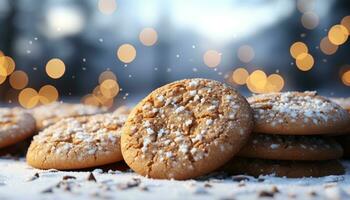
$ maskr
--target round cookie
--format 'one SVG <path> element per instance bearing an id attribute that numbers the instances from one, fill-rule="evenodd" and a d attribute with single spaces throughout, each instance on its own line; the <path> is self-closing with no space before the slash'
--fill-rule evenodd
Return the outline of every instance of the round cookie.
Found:
<path id="1" fill-rule="evenodd" d="M 245 174 L 257 177 L 261 175 L 273 175 L 279 177 L 297 178 L 306 177 L 319 177 L 331 175 L 341 175 L 345 173 L 345 170 L 341 163 L 337 160 L 317 161 L 286 161 L 270 160 L 256 159 L 236 157 L 233 159 L 223 167 L 224 171 L 230 174 Z"/>
<path id="2" fill-rule="evenodd" d="M 238 154 L 238 156 L 253 158 L 267 159 L 276 160 L 303 160 L 307 161 L 318 160 L 328 160 L 341 158 L 343 154 L 343 150 L 341 146 L 333 139 L 328 137 L 316 136 L 298 136 L 276 135 L 270 135 L 254 133 L 250 138 L 248 142 Z"/>
<path id="3" fill-rule="evenodd" d="M 36 120 L 37 128 L 39 130 L 41 130 L 51 125 L 64 118 L 68 117 L 72 117 L 90 115 L 106 112 L 106 108 L 102 108 L 94 106 L 81 104 L 75 104 L 67 103 L 55 102 L 48 104 L 39 106 L 31 110 L 32 115 L 33 115 Z"/>
<path id="4" fill-rule="evenodd" d="M 306 135 L 325 134 L 336 133 L 345 129 L 348 124 L 350 117 L 346 110 L 345 110 L 338 105 L 323 97 L 317 95 L 316 92 L 287 92 L 283 93 L 273 93 L 257 95 L 248 98 L 248 101 L 253 109 L 255 122 L 254 132 L 272 134 L 295 135 Z"/>
<path id="5" fill-rule="evenodd" d="M 220 167 L 234 156 L 246 142 L 249 137 L 253 124 L 252 110 L 245 99 L 234 89 L 222 83 L 213 80 L 203 79 L 185 79 L 168 84 L 157 89 L 151 93 L 138 104 L 131 112 L 122 130 L 121 143 L 124 160 L 134 171 L 144 176 L 162 179 L 185 179 L 194 178 L 208 173 Z"/>
<path id="6" fill-rule="evenodd" d="M 121 128 L 126 120 L 127 115 L 101 114 L 96 115 L 84 116 L 63 119 L 51 126 L 50 126 L 35 136 L 31 144 L 27 153 L 27 163 L 35 168 L 46 169 L 52 168 L 65 170 L 70 169 L 78 169 L 98 166 L 116 162 L 122 160 L 122 157 L 120 147 L 120 140 Z"/>
<path id="7" fill-rule="evenodd" d="M 6 147 L 16 143 L 24 140 L 29 137 L 33 135 L 36 129 L 35 124 L 35 120 L 32 115 L 23 110 L 19 108 L 0 108 L 0 148 Z"/>

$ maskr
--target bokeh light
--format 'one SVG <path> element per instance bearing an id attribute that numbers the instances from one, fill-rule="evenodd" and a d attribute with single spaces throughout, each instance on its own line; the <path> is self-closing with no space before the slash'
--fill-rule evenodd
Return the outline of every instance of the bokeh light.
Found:
<path id="1" fill-rule="evenodd" d="M 350 33 L 350 14 L 349 16 L 345 16 L 341 21 L 341 25 L 342 25 L 347 28 L 349 35 Z"/>
<path id="2" fill-rule="evenodd" d="M 9 82 L 12 88 L 19 90 L 25 88 L 27 86 L 28 82 L 28 76 L 25 71 L 17 70 L 12 73 L 9 78 Z"/>
<path id="3" fill-rule="evenodd" d="M 314 14 L 316 13 L 310 12 L 305 12 L 302 16 L 301 21 L 302 25 L 306 28 L 311 30 L 317 27 L 319 23 L 319 19 L 318 15 Z"/>
<path id="4" fill-rule="evenodd" d="M 300 69 L 302 71 L 307 71 L 311 69 L 313 67 L 314 63 L 314 57 L 313 59 L 312 55 L 305 53 L 303 53 L 299 55 L 296 60 L 296 64 L 299 70 Z"/>
<path id="5" fill-rule="evenodd" d="M 117 4 L 115 0 L 99 0 L 98 3 L 98 7 L 100 12 L 107 15 L 113 14 L 116 10 L 117 8 Z"/>
<path id="6" fill-rule="evenodd" d="M 265 86 L 267 82 L 267 77 L 265 73 L 261 70 L 255 70 L 247 79 L 246 83 L 248 88 L 251 92 L 258 93 L 264 93 L 265 91 Z"/>
<path id="7" fill-rule="evenodd" d="M 50 60 L 49 61 L 46 65 L 46 72 L 48 76 L 54 79 L 57 79 L 63 76 L 65 72 L 65 65 L 63 61 L 57 58 L 54 58 Z"/>
<path id="8" fill-rule="evenodd" d="M 120 46 L 117 51 L 117 56 L 122 62 L 127 63 L 131 63 L 136 57 L 136 50 L 133 45 L 129 44 L 124 44 Z"/>
<path id="9" fill-rule="evenodd" d="M 155 29 L 151 28 L 145 28 L 140 32 L 139 36 L 139 39 L 142 44 L 146 46 L 150 46 L 154 45 L 157 41 L 158 37 L 158 35 Z"/>
<path id="10" fill-rule="evenodd" d="M 119 92 L 119 87 L 118 83 L 114 80 L 110 79 L 107 79 L 101 83 L 100 87 L 99 87 L 101 92 L 103 96 L 109 99 L 115 97 Z"/>
<path id="11" fill-rule="evenodd" d="M 11 57 L 7 56 L 0 56 L 0 75 L 3 76 L 9 76 L 15 69 L 15 62 Z"/>
<path id="12" fill-rule="evenodd" d="M 341 79 L 343 83 L 347 86 L 350 86 L 350 70 L 345 71 L 341 76 Z"/>
<path id="13" fill-rule="evenodd" d="M 99 77 L 99 84 L 100 84 L 104 81 L 109 79 L 114 80 L 116 81 L 117 79 L 116 75 L 111 71 L 107 70 L 107 71 L 102 72 Z"/>
<path id="14" fill-rule="evenodd" d="M 346 27 L 338 24 L 339 25 L 336 25 L 332 26 L 328 33 L 328 37 L 330 41 L 331 42 L 335 45 L 340 45 L 344 43 L 345 43 L 348 38 L 349 33 Z"/>
<path id="15" fill-rule="evenodd" d="M 279 92 L 283 89 L 284 85 L 284 81 L 283 77 L 278 74 L 270 74 L 267 79 L 267 83 L 265 87 L 265 92 Z"/>
<path id="16" fill-rule="evenodd" d="M 320 48 L 323 53 L 327 55 L 331 55 L 335 53 L 336 53 L 337 49 L 338 51 L 338 47 L 339 46 L 335 45 L 329 41 L 328 37 L 324 37 L 321 41 L 320 44 Z"/>
<path id="17" fill-rule="evenodd" d="M 247 63 L 251 61 L 254 58 L 255 54 L 254 50 L 251 46 L 247 45 L 242 45 L 244 46 L 239 47 L 237 55 L 239 59 L 243 62 Z"/>
<path id="18" fill-rule="evenodd" d="M 23 106 L 25 108 L 32 108 L 36 106 L 38 104 L 39 100 L 39 96 L 36 90 L 32 88 L 25 88 L 19 93 L 18 97 L 18 101 L 22 107 Z"/>
<path id="19" fill-rule="evenodd" d="M 221 60 L 221 54 L 217 51 L 213 50 L 209 50 L 205 52 L 203 56 L 203 60 L 206 65 L 211 68 L 217 67 L 220 64 Z"/>
<path id="20" fill-rule="evenodd" d="M 91 94 L 89 94 L 85 95 L 82 99 L 82 103 L 88 105 L 96 106 L 100 106 L 100 104 L 98 100 L 95 96 Z"/>
<path id="21" fill-rule="evenodd" d="M 298 56 L 304 53 L 308 53 L 308 48 L 306 44 L 302 42 L 296 42 L 292 44 L 290 48 L 290 52 L 291 56 L 295 59 L 297 59 Z"/>
<path id="22" fill-rule="evenodd" d="M 297 9 L 302 13 L 306 13 L 304 12 L 310 11 L 314 9 L 315 4 L 314 0 L 298 0 L 297 3 Z"/>
<path id="23" fill-rule="evenodd" d="M 54 86 L 50 85 L 46 85 L 42 87 L 41 87 L 39 91 L 40 102 L 44 104 L 48 104 L 58 100 L 59 94 L 57 90 Z"/>
<path id="24" fill-rule="evenodd" d="M 232 81 L 237 84 L 240 85 L 242 85 L 246 84 L 246 81 L 249 76 L 249 74 L 247 70 L 243 68 L 237 68 L 232 74 Z"/>

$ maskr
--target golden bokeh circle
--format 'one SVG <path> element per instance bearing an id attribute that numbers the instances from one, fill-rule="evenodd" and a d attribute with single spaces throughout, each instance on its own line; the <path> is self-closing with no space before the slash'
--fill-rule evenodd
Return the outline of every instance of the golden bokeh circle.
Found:
<path id="1" fill-rule="evenodd" d="M 65 65 L 63 61 L 58 58 L 54 58 L 50 60 L 49 60 L 47 64 L 46 65 L 46 72 L 48 76 L 54 79 L 56 79 L 60 78 L 64 75 L 65 71 Z"/>
<path id="2" fill-rule="evenodd" d="M 312 55 L 305 53 L 303 53 L 299 55 L 296 60 L 296 64 L 299 70 L 300 69 L 302 71 L 308 71 L 313 67 L 314 63 L 314 57 L 313 59 Z"/>
<path id="3" fill-rule="evenodd" d="M 350 14 L 349 16 L 345 16 L 341 21 L 341 25 L 342 25 L 347 28 L 347 29 L 350 34 Z"/>
<path id="4" fill-rule="evenodd" d="M 267 82 L 265 90 L 267 92 L 279 92 L 283 89 L 284 85 L 284 81 L 283 77 L 278 74 L 272 74 L 267 77 Z"/>
<path id="5" fill-rule="evenodd" d="M 295 59 L 301 54 L 306 53 L 308 53 L 308 48 L 306 44 L 302 42 L 296 42 L 292 44 L 290 48 L 290 52 L 291 56 Z"/>
<path id="6" fill-rule="evenodd" d="M 39 96 L 36 90 L 32 88 L 25 88 L 19 93 L 18 97 L 18 101 L 22 107 L 27 108 L 27 109 L 35 107 L 38 104 L 39 100 Z"/>
<path id="7" fill-rule="evenodd" d="M 140 33 L 139 35 L 139 39 L 143 45 L 147 46 L 151 46 L 155 44 L 156 43 L 158 39 L 158 35 L 156 30 L 152 28 L 144 28 Z"/>
<path id="8" fill-rule="evenodd" d="M 46 85 L 42 87 L 41 87 L 39 91 L 40 101 L 41 103 L 46 104 L 48 104 L 57 101 L 59 94 L 57 90 L 54 86 L 50 85 Z"/>
<path id="9" fill-rule="evenodd" d="M 344 72 L 341 77 L 341 79 L 344 85 L 345 84 L 346 86 L 350 86 L 350 70 L 349 70 L 345 72 Z"/>
<path id="10" fill-rule="evenodd" d="M 9 82 L 12 88 L 19 90 L 25 88 L 27 86 L 29 79 L 27 74 L 26 73 L 26 72 L 19 70 L 17 70 L 12 73 L 9 78 Z"/>
<path id="11" fill-rule="evenodd" d="M 100 106 L 100 104 L 98 100 L 94 95 L 90 94 L 87 95 L 82 98 L 82 103 L 88 105 L 96 106 Z"/>
<path id="12" fill-rule="evenodd" d="M 110 15 L 114 13 L 117 8 L 117 5 L 116 0 L 99 0 L 98 3 L 98 7 L 100 12 L 106 15 Z"/>
<path id="13" fill-rule="evenodd" d="M 239 47 L 237 54 L 238 57 L 242 62 L 247 63 L 249 62 L 254 58 L 255 54 L 254 50 L 251 46 L 247 45 L 242 45 L 244 46 Z"/>
<path id="14" fill-rule="evenodd" d="M 328 37 L 324 37 L 321 41 L 320 44 L 320 48 L 323 53 L 327 55 L 331 55 L 335 53 L 338 49 L 338 45 L 335 45 L 329 41 Z"/>
<path id="15" fill-rule="evenodd" d="M 258 93 L 264 93 L 265 91 L 265 87 L 267 83 L 267 77 L 265 73 L 261 70 L 255 70 L 254 72 L 250 74 L 250 75 L 247 79 L 246 83 L 248 88 L 251 92 Z"/>
<path id="16" fill-rule="evenodd" d="M 318 15 L 317 15 L 313 12 L 305 12 L 302 16 L 301 21 L 302 25 L 307 29 L 310 29 L 311 30 L 317 27 L 319 23 L 319 19 Z"/>
<path id="17" fill-rule="evenodd" d="M 107 79 L 101 83 L 99 87 L 102 95 L 107 98 L 109 99 L 115 97 L 119 92 L 119 87 L 118 83 L 114 80 L 110 79 Z"/>
<path id="18" fill-rule="evenodd" d="M 214 50 L 209 50 L 205 52 L 203 56 L 203 60 L 206 65 L 211 68 L 217 67 L 220 64 L 221 60 L 221 54 L 218 52 Z"/>
<path id="19" fill-rule="evenodd" d="M 15 62 L 11 57 L 7 56 L 0 56 L 0 75 L 3 76 L 9 76 L 15 69 Z"/>
<path id="20" fill-rule="evenodd" d="M 99 84 L 100 84 L 104 81 L 109 79 L 114 80 L 116 81 L 117 79 L 116 75 L 111 71 L 107 71 L 109 70 L 102 72 L 99 77 Z"/>
<path id="21" fill-rule="evenodd" d="M 328 37 L 330 42 L 331 42 L 335 45 L 340 45 L 344 43 L 345 43 L 348 38 L 349 33 L 346 27 L 338 24 L 339 25 L 336 25 L 332 26 L 328 33 Z"/>
<path id="22" fill-rule="evenodd" d="M 232 78 L 233 82 L 239 85 L 243 85 L 246 84 L 246 81 L 249 76 L 249 74 L 247 70 L 243 68 L 237 68 L 232 74 Z"/>
<path id="23" fill-rule="evenodd" d="M 119 59 L 120 60 L 125 63 L 131 63 L 136 57 L 136 50 L 134 46 L 130 44 L 124 44 L 120 46 L 117 51 L 117 56 Z"/>

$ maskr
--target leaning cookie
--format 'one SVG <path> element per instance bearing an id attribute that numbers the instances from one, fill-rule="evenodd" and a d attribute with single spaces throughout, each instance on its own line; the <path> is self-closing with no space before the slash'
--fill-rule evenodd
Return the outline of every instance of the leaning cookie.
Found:
<path id="1" fill-rule="evenodd" d="M 34 138 L 30 146 L 26 157 L 28 164 L 36 168 L 44 169 L 48 169 L 52 168 L 65 170 L 70 169 L 78 169 L 98 166 L 116 162 L 122 160 L 121 150 L 120 149 L 120 131 L 126 119 L 127 115 L 99 114 L 97 115 L 85 116 L 63 119 L 51 126 L 45 129 L 36 136 Z"/>
<path id="2" fill-rule="evenodd" d="M 247 99 L 254 111 L 254 115 L 255 123 L 254 132 L 273 134 L 294 135 L 311 135 L 336 133 L 344 130 L 348 124 L 350 116 L 345 109 L 325 98 L 317 95 L 316 92 L 286 92 L 284 93 L 272 93 L 253 96 Z"/>
<path id="3" fill-rule="evenodd" d="M 35 120 L 32 116 L 32 115 L 23 110 L 19 108 L 0 108 L 0 148 L 6 147 L 14 144 L 24 140 L 29 137 L 33 135 L 36 129 L 35 124 Z"/>
<path id="4" fill-rule="evenodd" d="M 220 167 L 234 156 L 247 141 L 253 126 L 252 111 L 245 98 L 234 89 L 222 83 L 213 80 L 203 79 L 187 79 L 168 84 L 155 90 L 145 98 L 132 110 L 122 131 L 121 143 L 124 160 L 134 171 L 144 176 L 162 179 L 185 179 L 194 178 L 208 173 Z"/>
<path id="5" fill-rule="evenodd" d="M 255 159 L 247 158 L 235 157 L 223 167 L 224 171 L 230 174 L 245 174 L 257 177 L 261 175 L 271 175 L 279 177 L 297 178 L 306 177 L 319 177 L 331 175 L 341 175 L 345 173 L 345 170 L 341 163 L 337 160 L 317 161 L 285 161 L 271 160 Z"/>
<path id="6" fill-rule="evenodd" d="M 341 158 L 343 154 L 343 150 L 340 144 L 339 144 L 333 139 L 329 137 L 315 136 L 297 136 L 275 135 L 270 135 L 253 133 L 249 141 L 244 147 L 238 154 L 238 156 L 253 158 L 267 159 L 278 160 L 303 160 L 307 161 L 318 160 L 326 160 L 337 159 Z"/>
<path id="7" fill-rule="evenodd" d="M 64 118 L 81 116 L 97 114 L 101 113 L 106 112 L 106 108 L 102 108 L 94 106 L 81 104 L 62 103 L 58 102 L 48 104 L 39 106 L 31 110 L 32 115 L 33 115 L 36 120 L 38 130 L 41 130 L 51 125 Z"/>

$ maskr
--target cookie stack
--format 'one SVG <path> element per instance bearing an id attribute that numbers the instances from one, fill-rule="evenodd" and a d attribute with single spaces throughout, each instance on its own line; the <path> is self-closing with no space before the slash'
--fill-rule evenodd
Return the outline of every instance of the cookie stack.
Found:
<path id="1" fill-rule="evenodd" d="M 229 173 L 239 174 L 243 173 L 255 176 L 273 174 L 277 176 L 296 177 L 301 177 L 333 175 L 343 174 L 344 170 L 341 164 L 337 159 L 341 158 L 343 154 L 343 149 L 336 141 L 327 135 L 341 131 L 348 125 L 349 115 L 344 109 L 327 99 L 317 95 L 315 92 L 288 92 L 284 93 L 277 93 L 258 95 L 248 98 L 248 101 L 253 109 L 255 123 L 254 132 L 247 145 L 239 152 L 238 157 L 230 161 L 225 168 Z"/>

